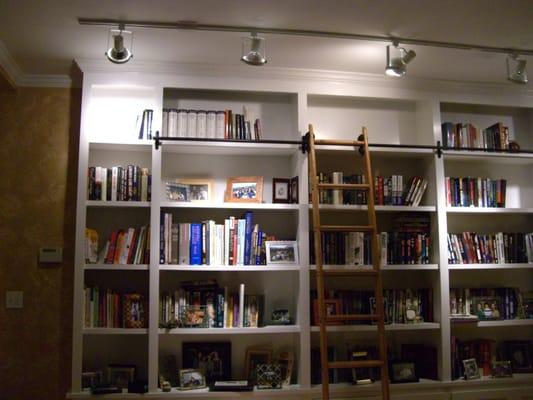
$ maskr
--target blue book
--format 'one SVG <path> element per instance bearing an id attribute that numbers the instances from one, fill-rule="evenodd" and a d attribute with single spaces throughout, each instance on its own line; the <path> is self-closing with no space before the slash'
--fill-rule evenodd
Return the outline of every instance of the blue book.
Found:
<path id="1" fill-rule="evenodd" d="M 202 265 L 202 223 L 190 223 L 190 265 Z"/>
<path id="2" fill-rule="evenodd" d="M 245 235 L 244 258 L 244 265 L 251 265 L 251 245 L 253 226 L 252 218 L 253 214 L 251 211 L 247 211 L 244 216 L 245 222 Z"/>
<path id="3" fill-rule="evenodd" d="M 260 265 L 261 263 L 261 247 L 263 242 L 262 237 L 263 233 L 262 231 L 258 231 L 257 246 L 258 250 L 256 255 L 255 264 L 256 265 Z"/>

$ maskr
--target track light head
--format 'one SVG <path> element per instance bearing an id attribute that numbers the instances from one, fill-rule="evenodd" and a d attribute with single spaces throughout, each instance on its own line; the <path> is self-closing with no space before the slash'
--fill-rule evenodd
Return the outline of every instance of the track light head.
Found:
<path id="1" fill-rule="evenodd" d="M 507 58 L 507 68 L 508 80 L 514 83 L 521 84 L 527 84 L 528 80 L 526 68 L 527 60 L 523 59 L 520 59 L 518 54 L 510 54 Z"/>
<path id="2" fill-rule="evenodd" d="M 385 73 L 389 76 L 397 77 L 401 77 L 405 75 L 406 71 L 406 65 L 410 62 L 416 57 L 416 53 L 412 50 L 407 51 L 404 47 L 399 47 L 398 43 L 394 43 L 391 45 L 387 45 L 387 63 Z"/>
<path id="3" fill-rule="evenodd" d="M 265 39 L 261 37 L 257 36 L 256 32 L 252 32 L 250 36 L 242 38 L 242 54 L 241 61 L 249 65 L 257 66 L 261 66 L 267 63 L 266 54 L 266 50 Z"/>
<path id="4" fill-rule="evenodd" d="M 118 64 L 122 64 L 128 62 L 133 56 L 132 51 L 133 37 L 133 33 L 129 31 L 124 30 L 125 26 L 121 24 L 118 29 L 114 29 L 110 30 L 108 40 L 108 49 L 105 53 L 109 61 Z M 124 44 L 125 38 L 129 40 L 129 46 Z"/>

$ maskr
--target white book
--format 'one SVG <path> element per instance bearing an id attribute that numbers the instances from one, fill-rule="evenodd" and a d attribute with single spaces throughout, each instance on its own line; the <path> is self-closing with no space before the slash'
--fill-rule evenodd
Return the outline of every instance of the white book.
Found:
<path id="1" fill-rule="evenodd" d="M 245 240 L 245 236 L 246 220 L 244 219 L 239 219 L 238 222 L 238 234 L 237 241 L 238 239 L 237 248 L 237 265 L 244 265 L 244 256 Z"/>
<path id="2" fill-rule="evenodd" d="M 119 264 L 127 264 L 127 260 L 131 243 L 133 238 L 134 230 L 133 228 L 128 228 L 128 230 L 125 234 L 124 243 L 123 249 L 119 259 Z"/>
<path id="3" fill-rule="evenodd" d="M 225 252 L 224 243 L 224 225 L 220 224 L 221 225 L 217 225 L 218 241 L 217 266 L 218 265 L 223 265 L 224 263 L 224 250 Z"/>
<path id="4" fill-rule="evenodd" d="M 141 201 L 147 201 L 148 199 L 148 178 L 149 172 L 148 168 L 142 168 L 141 171 Z"/>
<path id="5" fill-rule="evenodd" d="M 118 185 L 118 167 L 112 167 L 112 173 L 111 192 L 111 201 L 117 201 Z"/>
<path id="6" fill-rule="evenodd" d="M 428 181 L 424 179 L 421 183 L 418 189 L 418 191 L 414 200 L 413 206 L 416 207 L 419 205 L 427 188 L 428 182 Z"/>
<path id="7" fill-rule="evenodd" d="M 384 266 L 387 265 L 387 260 L 388 240 L 388 233 L 386 232 L 381 232 L 380 234 L 379 232 L 380 253 L 380 266 Z"/>
<path id="8" fill-rule="evenodd" d="M 216 255 L 216 228 L 215 221 L 211 220 L 208 221 L 209 237 L 209 259 L 210 265 L 215 265 Z"/>
<path id="9" fill-rule="evenodd" d="M 164 137 L 168 137 L 168 130 L 169 114 L 169 110 L 167 109 L 163 109 L 162 126 L 162 132 L 161 136 Z"/>
<path id="10" fill-rule="evenodd" d="M 168 124 L 167 133 L 168 137 L 178 137 L 178 115 L 177 110 L 173 109 L 171 109 L 170 111 L 169 109 L 168 120 Z"/>
<path id="11" fill-rule="evenodd" d="M 101 179 L 102 183 L 101 198 L 102 201 L 107 201 L 107 168 L 102 167 L 101 170 Z"/>
<path id="12" fill-rule="evenodd" d="M 239 291 L 239 313 L 238 318 L 239 316 L 238 323 L 238 327 L 241 328 L 243 327 L 244 313 L 244 296 L 245 286 L 244 284 L 240 284 Z"/>
<path id="13" fill-rule="evenodd" d="M 343 202 L 343 192 L 342 190 L 334 189 L 336 190 L 332 190 L 332 203 L 335 204 L 341 205 Z M 332 175 L 332 183 L 337 184 L 342 184 L 343 182 L 343 173 L 341 172 L 333 172 Z"/>
<path id="14" fill-rule="evenodd" d="M 224 230 L 224 265 L 229 265 L 229 242 L 230 228 L 231 220 L 229 219 L 225 219 Z"/>

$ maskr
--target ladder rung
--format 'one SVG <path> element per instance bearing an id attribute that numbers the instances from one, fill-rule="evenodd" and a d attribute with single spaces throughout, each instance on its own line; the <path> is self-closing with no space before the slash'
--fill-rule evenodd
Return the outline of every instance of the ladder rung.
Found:
<path id="1" fill-rule="evenodd" d="M 354 368 L 361 368 L 382 367 L 384 363 L 380 360 L 359 360 L 357 361 L 342 361 L 328 362 L 328 367 L 331 369 Z"/>
<path id="2" fill-rule="evenodd" d="M 337 140 L 319 139 L 315 139 L 314 143 L 316 144 L 314 145 L 329 145 L 350 146 L 362 146 L 364 145 L 364 141 L 352 140 Z"/>
<path id="3" fill-rule="evenodd" d="M 359 226 L 355 225 L 320 225 L 319 230 L 323 231 L 346 232 L 370 232 L 374 231 L 374 227 L 369 225 L 363 225 Z"/>
<path id="4" fill-rule="evenodd" d="M 373 276 L 378 275 L 376 271 L 372 269 L 322 269 L 322 274 L 325 276 Z M 320 270 L 316 270 L 319 272 L 320 274 Z"/>
<path id="5" fill-rule="evenodd" d="M 338 315 L 334 315 L 326 316 L 325 318 L 325 322 L 332 322 L 348 321 L 375 320 L 379 320 L 380 316 L 377 314 L 340 314 Z"/>
<path id="6" fill-rule="evenodd" d="M 368 184 L 346 184 L 324 183 L 320 183 L 319 185 L 318 183 L 318 188 L 322 190 L 334 189 L 347 190 L 361 189 L 362 190 L 369 190 L 370 188 Z"/>

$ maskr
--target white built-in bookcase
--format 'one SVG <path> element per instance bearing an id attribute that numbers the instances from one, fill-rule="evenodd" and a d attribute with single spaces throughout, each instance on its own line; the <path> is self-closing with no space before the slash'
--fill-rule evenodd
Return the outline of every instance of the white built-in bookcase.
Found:
<path id="1" fill-rule="evenodd" d="M 483 128 L 501 120 L 524 149 L 533 149 L 533 98 L 524 94 L 511 95 L 495 91 L 483 94 L 478 87 L 441 91 L 437 86 L 415 90 L 384 79 L 381 83 L 317 78 L 265 73 L 263 79 L 217 75 L 97 72 L 82 66 L 84 74 L 78 181 L 74 299 L 73 352 L 71 397 L 87 396 L 80 390 L 82 370 L 104 369 L 109 363 L 136 364 L 138 377 L 149 380 L 149 397 L 214 398 L 222 394 L 185 392 L 162 394 L 158 388 L 158 357 L 173 353 L 180 364 L 182 341 L 232 341 L 232 376 L 242 377 L 246 347 L 267 345 L 275 350 L 291 349 L 297 356 L 292 388 L 272 392 L 256 391 L 249 396 L 288 398 L 319 398 L 319 388 L 311 385 L 310 359 L 311 347 L 318 346 L 318 330 L 310 325 L 310 290 L 315 288 L 315 272 L 309 256 L 309 232 L 312 218 L 308 200 L 308 157 L 294 144 L 187 142 L 166 142 L 157 150 L 151 141 L 136 139 L 135 118 L 146 108 L 154 109 L 154 131 L 161 130 L 162 108 L 229 109 L 240 114 L 243 104 L 262 121 L 264 139 L 299 140 L 312 123 L 319 138 L 354 139 L 366 125 L 371 143 L 403 145 L 435 145 L 441 138 L 440 122 L 472 122 Z M 424 343 L 437 347 L 439 380 L 393 386 L 394 398 L 427 398 L 429 390 L 436 399 L 478 399 L 462 393 L 475 390 L 512 396 L 524 392 L 524 383 L 532 384 L 533 375 L 519 375 L 504 381 L 450 382 L 450 335 L 462 338 L 529 339 L 533 336 L 533 320 L 482 322 L 466 326 L 451 326 L 449 319 L 449 287 L 509 286 L 533 291 L 533 264 L 473 266 L 447 265 L 446 232 L 478 231 L 533 231 L 533 155 L 445 151 L 441 158 L 430 148 L 371 147 L 372 172 L 384 175 L 424 176 L 430 183 L 420 207 L 376 206 L 379 231 L 389 229 L 393 215 L 401 211 L 426 213 L 431 217 L 432 247 L 429 265 L 383 266 L 384 288 L 433 288 L 434 323 L 386 326 L 388 345 L 396 351 L 402 343 Z M 215 219 L 219 224 L 230 215 L 239 216 L 252 209 L 255 223 L 281 239 L 298 240 L 300 265 L 226 267 L 206 266 L 159 265 L 159 225 L 161 212 L 171 212 L 180 223 Z M 265 294 L 265 323 L 274 308 L 288 308 L 296 323 L 291 326 L 269 326 L 261 328 L 159 330 L 158 312 L 160 292 L 176 288 L 182 280 L 213 278 L 234 292 L 244 282 L 247 292 Z M 83 328 L 83 285 L 93 285 L 143 293 L 148 300 L 149 320 L 148 329 Z M 150 265 L 84 265 L 84 231 L 86 226 L 98 230 L 101 247 L 112 230 L 151 224 Z M 152 175 L 152 202 L 111 202 L 87 201 L 87 166 L 111 166 L 129 164 L 149 167 Z M 444 177 L 469 175 L 508 179 L 507 209 L 451 209 L 446 207 Z M 215 180 L 215 202 L 211 205 L 166 202 L 164 180 L 176 178 L 211 178 Z M 222 202 L 227 177 L 247 175 L 264 176 L 264 191 L 262 204 L 234 204 Z M 345 148 L 323 146 L 318 149 L 318 171 L 356 173 L 359 161 Z M 375 326 L 330 326 L 330 341 L 342 356 L 347 343 L 369 343 L 375 336 Z M 272 177 L 299 177 L 299 204 L 272 204 Z M 359 221 L 367 215 L 365 206 L 323 205 L 323 222 Z M 338 383 L 332 390 L 352 396 L 376 396 L 378 386 L 356 387 Z M 333 279 L 331 288 L 371 288 L 367 283 Z"/>

